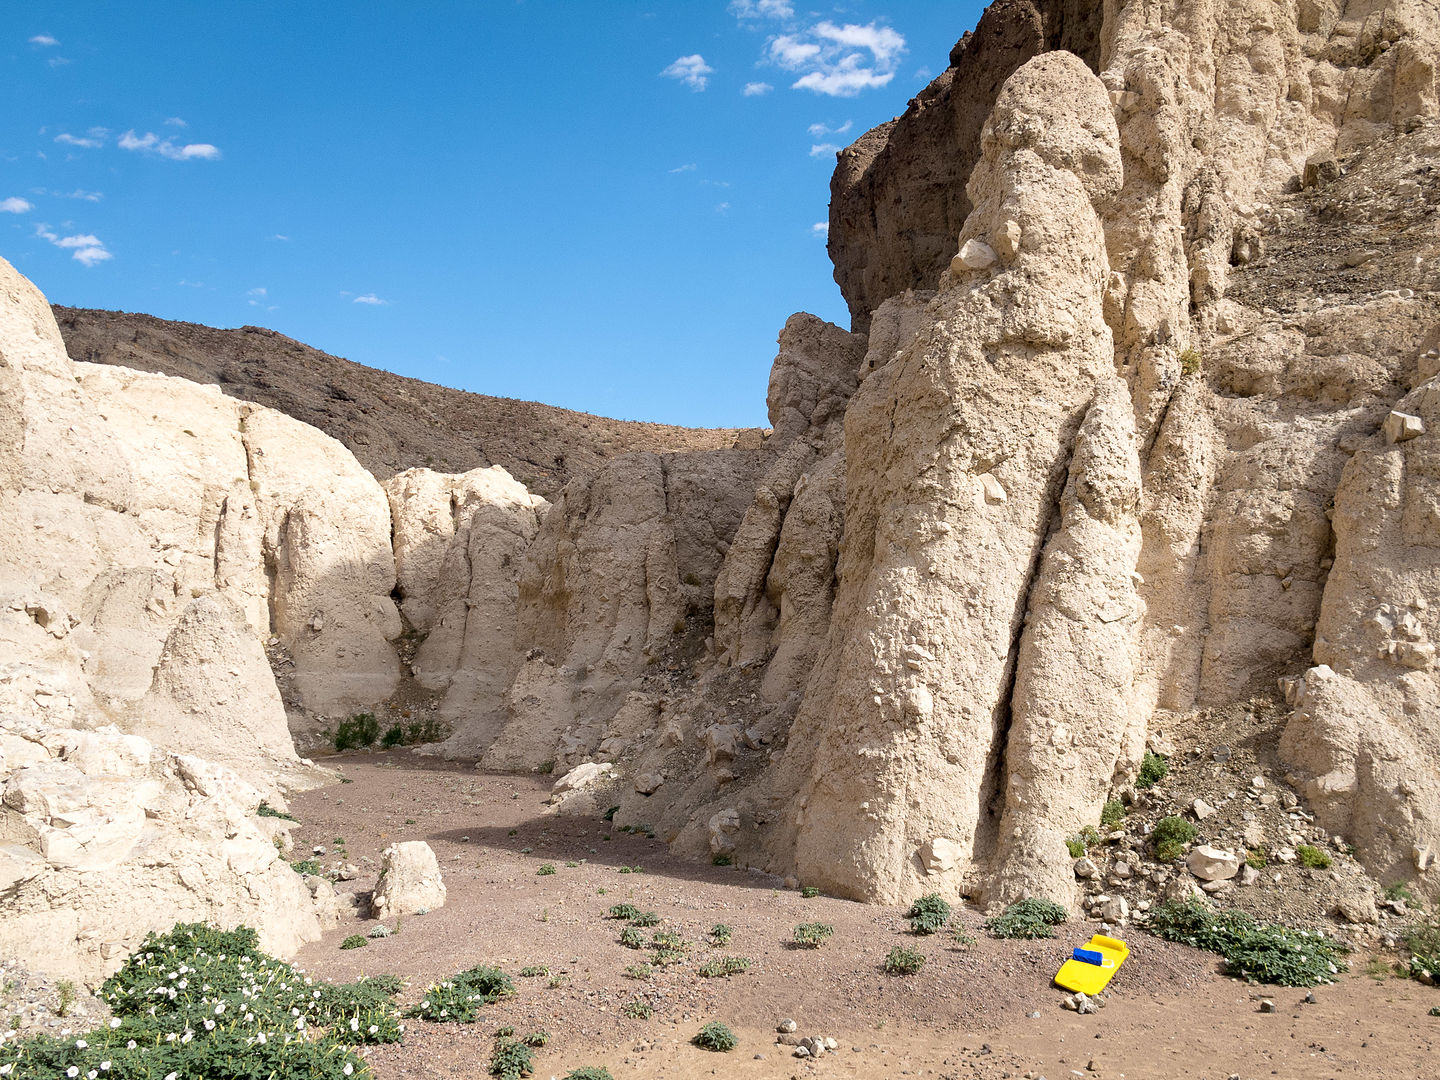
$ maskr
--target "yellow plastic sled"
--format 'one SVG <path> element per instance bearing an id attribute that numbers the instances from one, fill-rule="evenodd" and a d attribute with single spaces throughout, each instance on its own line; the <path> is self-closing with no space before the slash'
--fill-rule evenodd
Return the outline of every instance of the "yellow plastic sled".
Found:
<path id="1" fill-rule="evenodd" d="M 1101 955 L 1103 962 L 1099 965 L 1076 959 L 1067 960 L 1058 971 L 1054 981 L 1060 987 L 1094 996 L 1105 988 L 1129 954 L 1128 946 L 1121 940 L 1096 934 L 1084 948 Z"/>

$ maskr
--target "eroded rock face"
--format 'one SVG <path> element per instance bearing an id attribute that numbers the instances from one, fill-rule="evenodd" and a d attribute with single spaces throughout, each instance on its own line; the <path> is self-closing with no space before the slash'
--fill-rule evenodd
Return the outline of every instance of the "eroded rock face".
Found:
<path id="1" fill-rule="evenodd" d="M 273 837 L 286 829 L 282 821 L 254 816 L 263 794 L 230 769 L 187 755 L 165 752 L 148 740 L 108 726 L 90 730 L 51 726 L 5 714 L 0 722 L 0 953 L 26 956 L 54 976 L 96 981 L 113 971 L 148 932 L 168 930 L 177 920 L 255 926 L 267 951 L 288 954 L 335 924 L 336 900 L 327 882 L 316 896 L 280 856 Z"/>

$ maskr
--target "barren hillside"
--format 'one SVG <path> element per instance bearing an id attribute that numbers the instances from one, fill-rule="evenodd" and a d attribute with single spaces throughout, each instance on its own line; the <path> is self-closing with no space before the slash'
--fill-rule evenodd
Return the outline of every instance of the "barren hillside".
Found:
<path id="1" fill-rule="evenodd" d="M 405 469 L 423 466 L 454 473 L 499 464 L 534 491 L 551 498 L 571 476 L 592 474 L 606 458 L 633 451 L 662 452 L 727 448 L 734 444 L 740 429 L 701 429 L 609 419 L 537 403 L 470 393 L 399 376 L 325 353 L 268 329 L 252 326 L 226 330 L 137 314 L 53 306 L 69 354 L 76 359 L 183 377 L 202 384 L 218 384 L 227 395 L 273 408 L 320 429 L 343 443 L 372 474 L 382 481 Z"/>

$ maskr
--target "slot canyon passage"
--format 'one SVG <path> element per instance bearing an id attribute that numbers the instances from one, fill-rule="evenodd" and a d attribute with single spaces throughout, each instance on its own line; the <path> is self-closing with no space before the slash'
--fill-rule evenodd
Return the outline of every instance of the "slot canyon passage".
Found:
<path id="1" fill-rule="evenodd" d="M 431 386 L 339 360 L 256 326 L 233 331 L 50 303 L 0 259 L 0 960 L 0 1061 L 37 1032 L 86 1031 L 122 1013 L 94 991 L 177 921 L 255 928 L 258 947 L 332 981 L 398 974 L 402 1008 L 460 969 L 494 963 L 517 984 L 469 1025 L 408 1019 L 403 1041 L 363 1046 L 362 1065 L 381 1077 L 478 1075 L 498 1027 L 547 1032 L 533 1067 L 544 1076 L 601 1061 L 618 1076 L 1433 1076 L 1440 939 L 1440 442 L 1440 2 L 1415 0 L 997 0 L 904 113 L 840 151 L 830 190 L 829 254 L 852 320 L 847 329 L 798 312 L 779 331 L 763 429 L 698 430 L 611 420 Z M 1157 920 L 1159 910 L 1316 932 L 1346 952 L 1311 995 Z M 1095 1012 L 1050 984 L 1060 961 L 1102 929 L 1133 950 Z M 987 920 L 1043 899 L 1065 913 L 1052 938 L 1004 940 Z M 922 895 L 949 906 L 942 934 L 910 934 L 906 911 Z M 723 1058 L 688 1041 L 705 1021 L 732 1024 L 741 1045 Z M 606 915 L 619 904 L 659 918 L 644 934 Z M 895 948 L 922 954 L 911 975 L 887 972 Z M 832 931 L 817 948 L 791 935 L 811 923 Z"/>

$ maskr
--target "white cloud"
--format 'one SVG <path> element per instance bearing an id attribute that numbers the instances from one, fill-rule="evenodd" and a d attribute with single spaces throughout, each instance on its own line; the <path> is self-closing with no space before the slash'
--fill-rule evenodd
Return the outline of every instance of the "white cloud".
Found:
<path id="1" fill-rule="evenodd" d="M 73 61 L 67 58 L 56 56 L 48 59 L 47 64 L 53 68 L 55 68 L 69 64 Z"/>
<path id="2" fill-rule="evenodd" d="M 86 136 L 75 136 L 68 133 L 62 133 L 53 138 L 55 143 L 85 148 L 97 148 L 103 145 L 102 138 Z"/>
<path id="3" fill-rule="evenodd" d="M 831 127 L 821 123 L 816 123 L 809 126 L 808 133 L 813 137 L 819 138 L 828 135 L 842 135 L 848 132 L 853 126 L 853 121 L 847 121 L 841 126 Z"/>
<path id="4" fill-rule="evenodd" d="M 788 19 L 794 17 L 794 7 L 788 0 L 732 0 L 727 10 L 738 19 Z"/>
<path id="5" fill-rule="evenodd" d="M 267 294 L 267 289 L 263 287 L 257 287 L 247 291 L 246 295 L 250 297 L 265 297 Z"/>
<path id="6" fill-rule="evenodd" d="M 702 55 L 698 53 L 678 58 L 660 73 L 664 77 L 675 78 L 694 91 L 699 92 L 705 90 L 708 83 L 708 76 L 715 71 L 704 60 Z"/>
<path id="7" fill-rule="evenodd" d="M 362 295 L 357 296 L 351 301 L 353 303 L 377 306 L 387 305 L 389 302 L 372 293 Z"/>
<path id="8" fill-rule="evenodd" d="M 668 170 L 669 174 L 674 174 L 695 171 L 698 166 L 694 163 L 688 163 Z"/>
<path id="9" fill-rule="evenodd" d="M 730 208 L 731 204 L 728 202 L 722 202 L 716 205 L 715 210 L 718 213 L 725 214 Z"/>
<path id="10" fill-rule="evenodd" d="M 46 47 L 57 46 L 61 43 L 50 34 L 43 33 L 32 36 L 28 39 L 29 43 L 35 45 Z"/>
<path id="11" fill-rule="evenodd" d="M 0 201 L 0 212 L 18 214 L 22 214 L 34 209 L 33 204 L 23 198 L 15 197 L 8 197 Z"/>
<path id="12" fill-rule="evenodd" d="M 183 118 L 177 117 L 169 117 L 164 122 L 165 125 L 181 128 L 185 128 L 189 126 L 187 122 Z"/>
<path id="13" fill-rule="evenodd" d="M 87 191 L 83 189 L 77 189 L 72 192 L 61 194 L 60 197 L 82 200 L 92 202 L 99 202 L 103 197 L 103 193 L 96 191 Z"/>
<path id="14" fill-rule="evenodd" d="M 742 93 L 745 96 L 762 96 L 769 93 L 774 89 L 772 85 L 764 82 L 752 82 L 745 84 Z"/>
<path id="15" fill-rule="evenodd" d="M 47 225 L 41 224 L 36 227 L 37 236 L 64 250 L 70 250 L 74 259 L 89 267 L 113 257 L 100 239 L 92 234 L 79 234 L 62 237 L 50 230 Z"/>
<path id="16" fill-rule="evenodd" d="M 278 241 L 287 242 L 291 239 L 286 235 L 277 233 L 273 235 L 272 239 Z"/>
<path id="17" fill-rule="evenodd" d="M 812 234 L 818 237 L 828 238 L 829 225 L 828 222 L 818 222 L 812 225 L 811 230 Z"/>
<path id="18" fill-rule="evenodd" d="M 171 160 L 217 160 L 221 155 L 219 149 L 212 144 L 198 143 L 178 145 L 167 138 L 163 139 L 153 133 L 148 132 L 143 136 L 137 136 L 133 130 L 128 130 L 120 137 L 118 144 L 122 149 L 134 151 L 152 152 Z"/>
<path id="19" fill-rule="evenodd" d="M 832 155 L 840 151 L 842 148 L 834 144 L 826 143 L 812 145 L 808 154 L 812 157 L 818 157 L 826 155 Z"/>
<path id="20" fill-rule="evenodd" d="M 795 89 L 806 89 L 829 96 L 851 97 L 866 89 L 885 86 L 893 79 L 897 63 L 906 50 L 905 38 L 896 31 L 875 21 L 865 25 L 848 23 L 841 25 L 822 20 L 808 30 L 773 36 L 766 45 L 766 58 L 770 63 L 800 76 L 791 86 Z"/>

